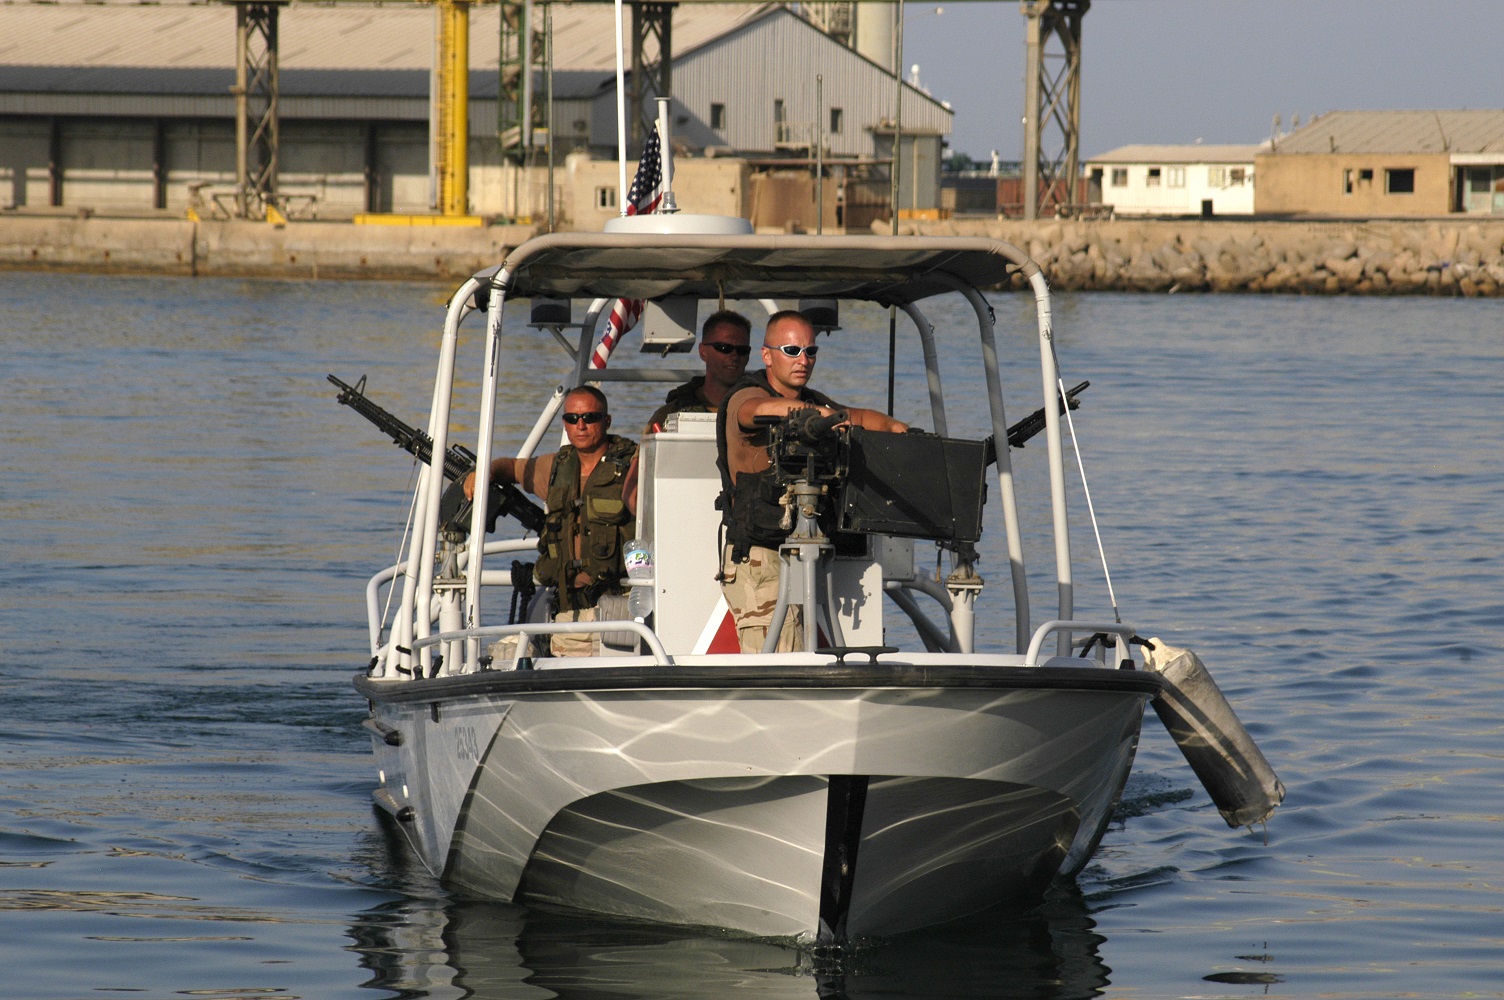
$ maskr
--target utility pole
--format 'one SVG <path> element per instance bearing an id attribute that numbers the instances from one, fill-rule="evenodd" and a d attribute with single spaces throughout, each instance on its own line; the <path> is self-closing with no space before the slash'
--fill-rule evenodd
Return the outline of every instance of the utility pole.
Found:
<path id="1" fill-rule="evenodd" d="M 279 0 L 236 3 L 236 80 L 233 92 L 236 104 L 236 179 L 235 204 L 237 217 L 245 219 L 266 219 L 276 213 L 278 162 L 278 15 L 283 3 Z"/>
<path id="2" fill-rule="evenodd" d="M 533 141 L 531 133 L 541 118 L 547 119 L 547 106 L 540 116 L 534 83 L 535 74 L 546 81 L 549 76 L 546 63 L 550 32 L 538 26 L 538 8 L 551 11 L 551 5 L 525 0 L 500 0 L 500 75 L 498 83 L 498 118 L 497 129 L 502 155 L 509 162 L 520 165 L 531 161 Z"/>
<path id="3" fill-rule="evenodd" d="M 656 107 L 656 98 L 672 98 L 672 20 L 675 3 L 632 2 L 632 64 L 629 101 L 630 141 L 633 151 L 641 151 L 648 130 L 656 117 L 656 112 L 647 109 Z"/>
<path id="4" fill-rule="evenodd" d="M 1021 0 L 1022 13 L 1027 19 L 1023 177 L 1024 219 L 1036 220 L 1042 211 L 1053 207 L 1057 214 L 1075 201 L 1080 158 L 1080 83 L 1082 22 L 1092 0 Z"/>

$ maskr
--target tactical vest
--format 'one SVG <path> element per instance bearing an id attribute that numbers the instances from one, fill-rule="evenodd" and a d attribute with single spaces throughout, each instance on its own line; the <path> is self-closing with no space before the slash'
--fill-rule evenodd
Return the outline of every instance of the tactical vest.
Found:
<path id="1" fill-rule="evenodd" d="M 675 388 L 667 394 L 664 401 L 668 408 L 668 413 L 691 412 L 709 413 L 713 411 L 714 407 L 706 403 L 701 396 L 701 390 L 705 382 L 705 376 L 695 376 L 691 381 Z"/>
<path id="2" fill-rule="evenodd" d="M 557 587 L 559 611 L 570 611 L 593 606 L 603 593 L 621 593 L 620 581 L 624 575 L 623 552 L 626 541 L 631 537 L 633 520 L 623 497 L 622 481 L 638 448 L 635 442 L 610 434 L 606 450 L 581 492 L 579 455 L 573 446 L 563 446 L 554 458 L 546 498 L 546 516 L 538 547 L 540 554 L 535 571 L 540 584 Z M 582 569 L 592 580 L 585 587 L 576 587 L 573 580 Z M 578 538 L 580 559 L 573 558 Z"/>
<path id="3" fill-rule="evenodd" d="M 723 488 L 715 506 L 721 510 L 726 540 L 732 547 L 732 560 L 738 562 L 744 561 L 753 545 L 777 549 L 791 530 L 782 526 L 785 509 L 781 501 L 785 490 L 777 482 L 776 469 L 772 466 L 758 473 L 741 472 L 733 483 L 729 468 L 728 410 L 724 406 L 718 411 L 716 423 L 717 462 Z M 727 400 L 743 389 L 756 387 L 770 396 L 776 395 L 763 370 L 745 373 L 727 394 Z M 806 387 L 800 389 L 798 399 L 812 405 L 837 407 L 830 398 Z M 771 436 L 766 429 L 760 429 L 751 436 L 756 443 L 766 447 Z"/>

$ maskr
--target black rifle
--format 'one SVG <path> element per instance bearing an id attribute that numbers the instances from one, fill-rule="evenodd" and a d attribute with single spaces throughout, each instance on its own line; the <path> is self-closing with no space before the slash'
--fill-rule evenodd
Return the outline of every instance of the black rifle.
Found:
<path id="1" fill-rule="evenodd" d="M 1009 428 L 1007 437 L 1010 447 L 1023 448 L 1026 442 L 1046 427 L 1046 413 L 1045 408 L 1041 407 Z M 1071 410 L 1079 408 L 1081 402 L 1075 397 L 1089 386 L 1089 381 L 1084 381 L 1067 391 L 1064 400 L 1059 402 L 1059 412 L 1064 414 L 1067 404 Z M 994 436 L 990 436 L 984 440 L 985 464 L 990 465 L 996 462 L 997 458 Z"/>
<path id="2" fill-rule="evenodd" d="M 409 425 L 368 398 L 364 393 L 366 379 L 363 375 L 354 387 L 330 374 L 327 380 L 341 390 L 336 402 L 350 407 L 392 438 L 393 442 L 426 464 L 432 463 L 432 440 L 426 433 Z M 446 490 L 441 506 L 441 521 L 448 530 L 468 531 L 470 503 L 464 500 L 461 484 L 476 463 L 474 453 L 461 446 L 452 446 L 446 451 L 443 469 L 444 476 L 454 483 Z M 528 530 L 540 533 L 545 521 L 544 512 L 514 485 L 492 482 L 487 509 L 487 531 L 493 531 L 496 519 L 501 513 L 513 516 Z"/>

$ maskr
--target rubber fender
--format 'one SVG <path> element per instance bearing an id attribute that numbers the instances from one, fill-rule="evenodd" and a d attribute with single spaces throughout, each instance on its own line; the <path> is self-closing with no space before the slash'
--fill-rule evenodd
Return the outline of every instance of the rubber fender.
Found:
<path id="1" fill-rule="evenodd" d="M 1151 702 L 1160 719 L 1230 827 L 1250 826 L 1265 820 L 1284 799 L 1286 790 L 1198 656 L 1191 650 L 1171 646 L 1154 637 L 1145 652 L 1145 667 L 1158 673 L 1166 682 L 1163 692 Z"/>

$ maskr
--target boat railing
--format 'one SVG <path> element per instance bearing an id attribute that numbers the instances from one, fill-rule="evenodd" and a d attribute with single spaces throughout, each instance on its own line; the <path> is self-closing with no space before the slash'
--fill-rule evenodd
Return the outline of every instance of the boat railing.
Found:
<path id="1" fill-rule="evenodd" d="M 438 644 L 512 636 L 517 636 L 518 640 L 511 664 L 511 669 L 517 669 L 519 661 L 526 656 L 530 638 L 563 634 L 586 634 L 616 632 L 632 632 L 640 638 L 657 666 L 671 666 L 673 662 L 653 630 L 638 620 L 624 620 L 565 622 L 535 622 L 506 625 L 482 626 L 476 628 L 442 632 L 414 640 L 412 646 L 414 653 Z"/>
<path id="2" fill-rule="evenodd" d="M 1132 626 L 1119 623 L 1106 623 L 1075 620 L 1057 620 L 1046 621 L 1036 629 L 1027 648 L 1024 665 L 1028 667 L 1036 667 L 1040 665 L 1039 656 L 1046 638 L 1052 633 L 1065 632 L 1105 633 L 1119 636 L 1125 650 L 1136 631 Z"/>
<path id="3" fill-rule="evenodd" d="M 374 657 L 380 655 L 384 616 L 381 608 L 380 593 L 383 586 L 407 572 L 411 563 L 404 561 L 387 567 L 371 577 L 366 586 L 365 595 L 371 653 Z M 522 538 L 490 541 L 486 543 L 483 552 L 488 555 L 537 550 L 537 538 Z M 511 586 L 511 571 L 482 572 L 482 584 Z M 460 552 L 460 566 L 464 566 L 468 558 L 468 552 Z"/>

